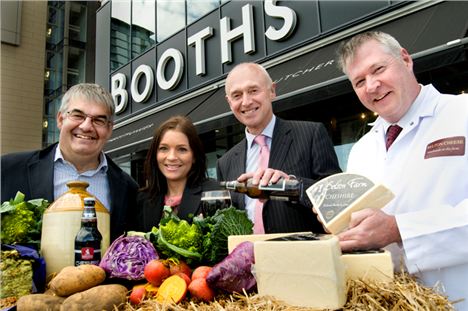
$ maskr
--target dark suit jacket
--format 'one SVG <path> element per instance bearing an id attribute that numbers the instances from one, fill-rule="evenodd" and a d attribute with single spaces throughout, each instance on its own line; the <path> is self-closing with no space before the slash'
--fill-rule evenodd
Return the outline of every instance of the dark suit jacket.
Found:
<path id="1" fill-rule="evenodd" d="M 271 147 L 268 167 L 280 170 L 288 174 L 295 176 L 303 181 L 305 190 L 318 180 L 335 173 L 341 172 L 332 143 L 324 126 L 320 123 L 300 121 L 288 121 L 276 118 Z M 266 233 L 296 232 L 302 231 L 325 232 L 311 208 L 311 204 L 304 192 L 300 204 L 294 204 L 289 202 L 275 201 L 270 200 L 265 203 L 263 211 L 263 220 Z M 217 161 L 217 174 L 219 181 L 225 181 L 236 180 L 241 174 L 245 172 L 246 166 L 247 141 L 245 138 L 232 148 Z M 233 205 L 245 210 L 244 194 L 232 192 L 231 196 Z"/>
<path id="2" fill-rule="evenodd" d="M 27 200 L 31 199 L 42 198 L 47 199 L 51 204 L 54 200 L 54 185 L 53 180 L 54 174 L 53 167 L 55 151 L 58 144 L 54 144 L 42 150 L 18 153 L 8 154 L 1 157 L 1 201 L 4 202 L 14 197 L 17 191 L 24 193 Z M 107 156 L 108 168 L 107 174 L 109 183 L 111 207 L 110 223 L 111 223 L 110 234 L 111 242 L 120 235 L 123 234 L 126 226 L 127 213 L 133 209 L 136 203 L 136 197 L 138 189 L 138 185 L 128 174 L 123 171 Z"/>
<path id="3" fill-rule="evenodd" d="M 136 210 L 129 221 L 129 230 L 144 232 L 149 232 L 154 226 L 158 226 L 162 216 L 164 204 L 164 194 L 157 195 L 154 200 L 150 200 L 148 192 L 143 191 L 138 194 Z M 191 221 L 189 214 L 195 216 L 201 213 L 200 205 L 201 197 L 201 193 L 204 191 L 220 189 L 218 182 L 208 178 L 203 184 L 191 188 L 187 186 L 184 191 L 181 203 L 178 209 L 178 218 Z"/>

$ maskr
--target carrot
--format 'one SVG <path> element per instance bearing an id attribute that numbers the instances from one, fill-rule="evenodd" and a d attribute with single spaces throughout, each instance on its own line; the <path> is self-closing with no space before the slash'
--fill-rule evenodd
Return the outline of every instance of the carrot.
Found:
<path id="1" fill-rule="evenodd" d="M 187 285 L 184 279 L 177 275 L 173 275 L 164 280 L 157 292 L 156 300 L 161 303 L 178 303 L 185 298 L 187 290 Z"/>
<path id="2" fill-rule="evenodd" d="M 208 302 L 212 301 L 214 298 L 215 294 L 214 290 L 210 288 L 205 278 L 199 278 L 192 280 L 192 281 L 189 286 L 188 289 L 192 297 Z"/>

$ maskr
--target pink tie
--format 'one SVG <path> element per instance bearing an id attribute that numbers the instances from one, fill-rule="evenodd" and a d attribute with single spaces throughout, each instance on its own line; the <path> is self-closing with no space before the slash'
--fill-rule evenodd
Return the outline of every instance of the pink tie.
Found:
<path id="1" fill-rule="evenodd" d="M 254 140 L 260 147 L 259 158 L 259 162 L 258 169 L 262 168 L 264 169 L 268 168 L 268 164 L 270 153 L 268 146 L 266 142 L 266 136 L 262 135 L 257 135 Z M 258 199 L 255 206 L 254 227 L 254 234 L 261 234 L 265 233 L 264 229 L 262 213 L 263 209 L 263 204 Z"/>
<path id="2" fill-rule="evenodd" d="M 396 125 L 392 125 L 388 128 L 386 136 L 386 149 L 388 150 L 392 144 L 395 140 L 402 130 L 402 129 L 400 126 Z"/>

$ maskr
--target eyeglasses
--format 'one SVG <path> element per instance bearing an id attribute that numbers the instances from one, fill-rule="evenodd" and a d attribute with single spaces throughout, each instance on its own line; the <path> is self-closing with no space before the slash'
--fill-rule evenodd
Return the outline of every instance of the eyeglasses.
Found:
<path id="1" fill-rule="evenodd" d="M 73 109 L 75 110 L 67 111 L 66 114 L 70 120 L 77 122 L 82 123 L 89 117 L 91 120 L 93 125 L 97 127 L 104 127 L 108 125 L 111 122 L 108 117 L 104 116 L 94 116 L 86 114 L 83 112 L 79 110 Z"/>

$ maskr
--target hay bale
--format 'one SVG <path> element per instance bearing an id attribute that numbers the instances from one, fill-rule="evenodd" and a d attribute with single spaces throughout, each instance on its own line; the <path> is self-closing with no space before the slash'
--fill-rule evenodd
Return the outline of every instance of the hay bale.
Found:
<path id="1" fill-rule="evenodd" d="M 453 304 L 449 301 L 447 297 L 439 293 L 437 288 L 429 288 L 422 285 L 413 277 L 403 272 L 403 274 L 396 274 L 393 282 L 383 283 L 379 283 L 360 280 L 349 280 L 347 283 L 347 302 L 342 311 L 380 310 L 384 311 L 389 310 L 414 311 L 423 310 L 455 310 Z M 198 303 L 188 300 L 178 304 L 161 305 L 154 300 L 147 300 L 137 307 L 132 306 L 128 303 L 125 307 L 124 311 L 181 311 L 185 310 L 200 311 L 241 311 L 245 310 L 268 311 L 299 311 L 312 310 L 309 308 L 301 308 L 288 305 L 272 297 L 263 297 L 256 294 L 248 295 L 244 293 L 244 295 L 238 294 L 217 296 L 215 301 L 211 303 Z"/>

